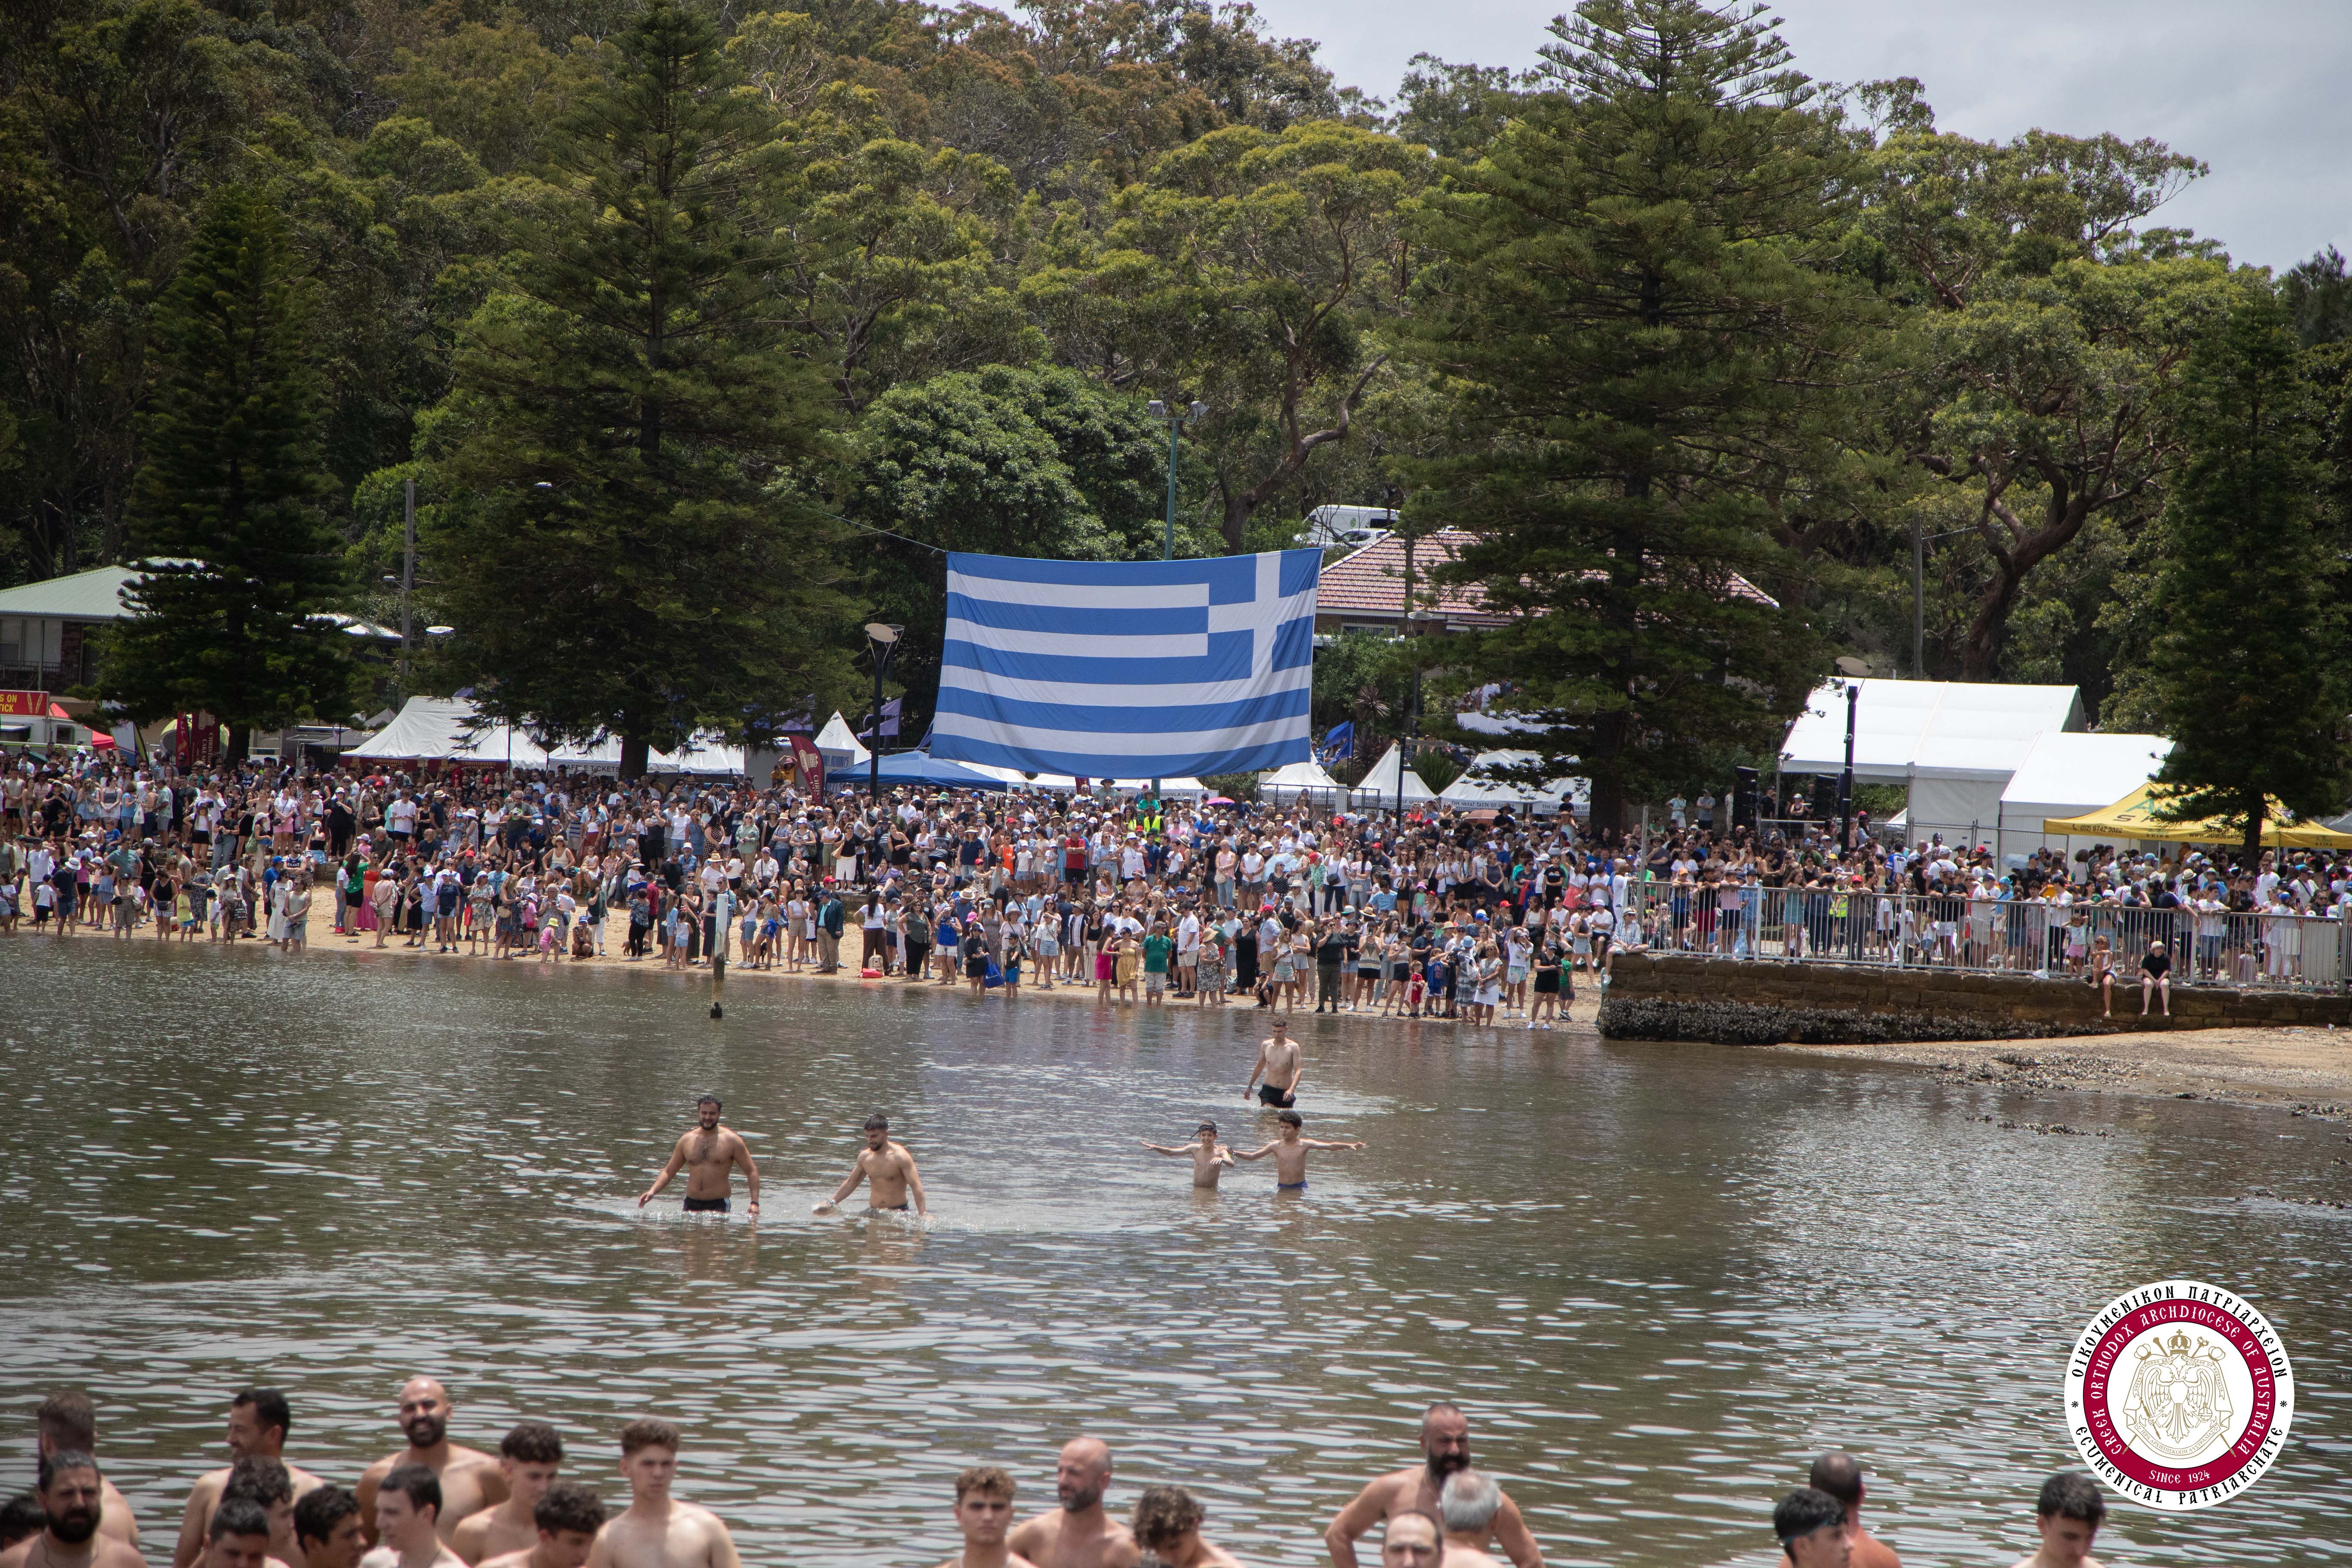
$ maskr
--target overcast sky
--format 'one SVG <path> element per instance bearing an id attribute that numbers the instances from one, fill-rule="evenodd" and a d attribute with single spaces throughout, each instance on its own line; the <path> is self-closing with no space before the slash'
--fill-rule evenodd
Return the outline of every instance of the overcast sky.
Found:
<path id="1" fill-rule="evenodd" d="M 2352 250 L 2352 0 L 1791 0 L 1775 8 L 1800 67 L 1813 78 L 1843 82 L 1906 74 L 1921 79 L 1942 128 L 1981 139 L 2005 139 L 2037 126 L 2066 133 L 2153 137 L 2211 166 L 2155 219 L 2223 240 L 2236 259 L 2284 268 L 2329 244 Z M 1454 62 L 1530 65 L 1560 0 L 1255 0 L 1274 33 L 1319 40 L 1321 60 L 1342 82 L 1387 97 L 1412 55 L 1424 50 Z"/>

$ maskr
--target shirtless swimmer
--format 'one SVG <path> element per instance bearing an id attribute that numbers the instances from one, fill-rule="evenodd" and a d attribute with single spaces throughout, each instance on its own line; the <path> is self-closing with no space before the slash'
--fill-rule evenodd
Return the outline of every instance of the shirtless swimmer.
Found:
<path id="1" fill-rule="evenodd" d="M 813 1213 L 831 1213 L 863 1183 L 869 1183 L 869 1211 L 903 1212 L 908 1209 L 910 1187 L 914 1212 L 926 1216 L 928 1212 L 922 1183 L 911 1155 L 904 1146 L 889 1140 L 887 1118 L 877 1112 L 865 1121 L 866 1146 L 857 1156 L 852 1171 L 830 1199 L 814 1205 Z"/>
<path id="2" fill-rule="evenodd" d="M 1216 1124 L 1213 1121 L 1202 1121 L 1199 1128 L 1195 1143 L 1181 1146 L 1164 1146 L 1143 1139 L 1142 1147 L 1166 1156 L 1189 1158 L 1192 1162 L 1194 1188 L 1216 1191 L 1221 1171 L 1233 1165 L 1234 1157 L 1229 1147 L 1218 1142 Z"/>
<path id="3" fill-rule="evenodd" d="M 640 1209 L 663 1190 L 682 1167 L 687 1173 L 687 1194 L 682 1205 L 685 1213 L 729 1213 L 732 1173 L 738 1166 L 744 1172 L 749 1188 L 749 1213 L 756 1217 L 760 1209 L 758 1167 L 740 1135 L 720 1125 L 721 1103 L 716 1096 L 705 1094 L 698 1100 L 698 1126 L 680 1136 L 665 1167 L 650 1187 L 638 1199 Z"/>

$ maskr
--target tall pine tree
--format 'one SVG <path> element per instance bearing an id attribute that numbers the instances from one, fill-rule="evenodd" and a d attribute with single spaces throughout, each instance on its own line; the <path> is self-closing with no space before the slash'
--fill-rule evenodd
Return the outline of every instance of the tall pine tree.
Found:
<path id="1" fill-rule="evenodd" d="M 550 139 L 553 183 L 512 237 L 511 288 L 490 298 L 467 325 L 445 415 L 456 436 L 441 472 L 454 493 L 428 528 L 441 609 L 457 628 L 447 653 L 451 684 L 472 681 L 484 706 L 551 741 L 618 735 L 625 777 L 642 773 L 648 750 L 676 748 L 698 729 L 751 740 L 848 675 L 832 644 L 848 606 L 833 590 L 837 536 L 822 513 L 793 500 L 795 464 L 811 454 L 824 418 L 822 385 L 781 330 L 770 280 L 789 258 L 761 207 L 763 160 L 776 154 L 772 123 L 754 99 L 733 91 L 709 23 L 669 0 L 653 0 L 614 44 L 614 68 Z"/>
<path id="2" fill-rule="evenodd" d="M 2159 631 L 2148 651 L 2157 709 L 2174 744 L 2157 782 L 2172 786 L 2164 811 L 2175 820 L 2222 819 L 2239 833 L 2249 862 L 2257 853 L 2269 799 L 2305 817 L 2339 811 L 2352 788 L 2352 753 L 2347 745 L 2343 616 L 2331 591 L 2341 567 L 2325 550 L 2316 517 L 2326 476 L 2316 458 L 2315 405 L 2297 364 L 2299 344 L 2287 307 L 2267 286 L 2252 285 L 2191 358 L 2180 415 L 2189 452 L 2162 519 L 2165 546 L 2155 597 Z"/>
<path id="3" fill-rule="evenodd" d="M 1690 780 L 1733 748 L 1769 753 L 1821 668 L 1819 645 L 1797 607 L 1747 590 L 1743 582 L 1793 598 L 1797 570 L 1769 528 L 1774 507 L 1797 507 L 1842 461 L 1834 438 L 1851 354 L 1870 307 L 1835 271 L 1847 216 L 1836 195 L 1854 169 L 1835 121 L 1806 105 L 1811 90 L 1755 5 L 1724 10 L 1691 0 L 1584 0 L 1547 50 L 1553 90 L 1523 100 L 1485 156 L 1428 203 L 1414 351 L 1456 391 L 1460 457 L 1425 466 L 1415 510 L 1479 536 L 1448 574 L 1475 583 L 1510 623 L 1483 637 L 1476 668 L 1517 685 L 1512 704 L 1545 721 L 1546 773 L 1572 759 L 1591 782 L 1594 825 L 1622 828 L 1630 801 Z"/>
<path id="4" fill-rule="evenodd" d="M 341 605 L 346 590 L 341 553 L 320 507 L 332 484 L 319 458 L 320 408 L 306 350 L 304 290 L 291 276 L 285 225 L 268 200 L 244 186 L 227 186 L 215 197 L 152 321 L 155 372 L 132 498 L 131 554 L 142 566 L 128 598 L 133 615 L 116 627 L 102 658 L 100 692 L 143 723 L 180 711 L 206 710 L 230 726 L 233 753 L 242 757 L 253 729 L 276 729 L 314 715 L 341 721 L 354 700 L 355 671 L 342 628 L 319 616 Z"/>

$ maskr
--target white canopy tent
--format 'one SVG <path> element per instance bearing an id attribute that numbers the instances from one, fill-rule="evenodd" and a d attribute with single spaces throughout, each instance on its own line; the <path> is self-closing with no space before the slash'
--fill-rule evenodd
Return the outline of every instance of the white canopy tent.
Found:
<path id="1" fill-rule="evenodd" d="M 648 752 L 647 766 L 649 773 L 677 773 L 701 776 L 741 776 L 748 767 L 745 748 L 719 744 L 714 737 L 698 736 L 681 752 Z M 548 766 L 581 771 L 618 772 L 622 746 L 619 738 L 609 736 L 591 746 L 563 746 L 549 753 Z"/>
<path id="2" fill-rule="evenodd" d="M 1550 779 L 1540 787 L 1479 776 L 1483 770 L 1520 766 L 1539 761 L 1538 752 L 1500 750 L 1478 753 L 1468 769 L 1439 793 L 1438 799 L 1460 810 L 1501 809 L 1507 807 L 1537 815 L 1554 815 L 1579 795 L 1583 780 Z"/>
<path id="3" fill-rule="evenodd" d="M 342 753 L 345 758 L 371 761 L 403 762 L 441 761 L 477 765 L 509 765 L 529 770 L 548 767 L 548 752 L 528 735 L 510 724 L 494 721 L 476 730 L 478 710 L 468 700 L 410 697 L 392 721 L 365 742 Z"/>
<path id="4" fill-rule="evenodd" d="M 2160 769 L 2173 744 L 2168 738 L 2152 734 L 2046 732 L 2037 737 L 2000 798 L 1997 854 L 2023 856 L 2043 847 L 2064 849 L 2069 840 L 2042 832 L 2045 819 L 2077 816 L 2103 809 L 2139 790 Z"/>
<path id="5" fill-rule="evenodd" d="M 1349 794 L 1351 808 L 1361 810 L 1396 807 L 1400 800 L 1399 788 L 1402 781 L 1402 803 L 1407 806 L 1428 804 L 1439 798 L 1412 770 L 1404 765 L 1401 743 L 1392 743 L 1389 750 L 1370 769 Z"/>
<path id="6" fill-rule="evenodd" d="M 1859 688 L 1853 753 L 1856 782 L 1906 784 L 1908 830 L 1915 838 L 1957 827 L 1962 837 L 1975 825 L 1981 838 L 2000 823 L 2001 795 L 2037 737 L 2048 731 L 2082 731 L 2085 721 L 2076 687 L 1863 679 L 1828 682 L 1816 689 L 1789 731 L 1780 762 L 1780 772 L 1836 776 L 1844 765 L 1849 684 Z"/>
<path id="7" fill-rule="evenodd" d="M 840 711 L 835 710 L 815 737 L 814 744 L 824 759 L 827 778 L 847 768 L 865 766 L 871 753 L 860 742 Z"/>
<path id="8" fill-rule="evenodd" d="M 591 772 L 617 772 L 622 742 L 614 736 L 587 746 L 564 746 L 549 752 L 520 728 L 495 720 L 475 730 L 479 710 L 467 700 L 413 697 L 374 737 L 341 754 L 348 758 L 392 762 L 445 762 L 542 771 L 558 768 Z M 648 771 L 714 776 L 740 775 L 744 767 L 744 750 L 699 738 L 682 752 L 650 752 Z"/>
<path id="9" fill-rule="evenodd" d="M 1261 795 L 1276 801 L 1301 797 L 1335 804 L 1345 798 L 1349 791 L 1316 762 L 1309 760 L 1293 763 L 1260 775 L 1258 789 Z"/>

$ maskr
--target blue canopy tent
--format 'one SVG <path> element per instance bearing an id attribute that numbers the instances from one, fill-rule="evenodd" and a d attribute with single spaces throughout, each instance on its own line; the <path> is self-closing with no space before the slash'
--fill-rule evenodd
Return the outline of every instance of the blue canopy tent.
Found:
<path id="1" fill-rule="evenodd" d="M 1009 787 L 1004 781 L 956 762 L 934 759 L 926 752 L 918 750 L 883 755 L 878 763 L 879 781 L 885 787 L 908 785 L 1003 792 Z M 858 765 L 828 773 L 825 782 L 829 787 L 846 790 L 865 789 L 869 777 L 866 766 Z"/>

